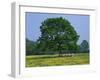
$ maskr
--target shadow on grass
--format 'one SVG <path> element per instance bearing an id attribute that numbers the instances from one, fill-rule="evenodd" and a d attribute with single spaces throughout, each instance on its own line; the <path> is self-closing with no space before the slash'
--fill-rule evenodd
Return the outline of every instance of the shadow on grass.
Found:
<path id="1" fill-rule="evenodd" d="M 36 57 L 27 58 L 28 60 L 33 59 L 44 59 L 53 58 L 57 58 L 68 57 L 66 56 L 41 56 L 39 57 L 40 56 Z"/>

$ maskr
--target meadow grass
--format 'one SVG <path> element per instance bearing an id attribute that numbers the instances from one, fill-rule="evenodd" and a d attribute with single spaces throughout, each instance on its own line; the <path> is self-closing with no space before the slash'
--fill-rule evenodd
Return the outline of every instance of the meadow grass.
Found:
<path id="1" fill-rule="evenodd" d="M 89 64 L 89 54 L 87 53 L 81 53 L 79 54 L 75 54 L 74 56 L 70 57 L 67 56 L 59 57 L 58 54 L 54 55 L 36 55 L 26 56 L 26 67 L 35 67 L 48 66 L 54 66 L 67 65 L 76 65 Z"/>

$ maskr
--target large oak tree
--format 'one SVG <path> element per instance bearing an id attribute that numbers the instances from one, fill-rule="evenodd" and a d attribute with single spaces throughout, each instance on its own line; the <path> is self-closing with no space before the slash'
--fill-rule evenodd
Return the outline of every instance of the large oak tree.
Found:
<path id="1" fill-rule="evenodd" d="M 41 51 L 49 51 L 47 52 L 54 51 L 58 51 L 60 55 L 63 51 L 67 51 L 68 53 L 76 50 L 77 48 L 77 42 L 79 38 L 79 36 L 72 25 L 71 24 L 68 20 L 61 17 L 57 17 L 59 18 L 48 18 L 42 22 L 41 27 L 40 25 L 41 37 L 39 37 L 38 42 L 38 49 Z"/>

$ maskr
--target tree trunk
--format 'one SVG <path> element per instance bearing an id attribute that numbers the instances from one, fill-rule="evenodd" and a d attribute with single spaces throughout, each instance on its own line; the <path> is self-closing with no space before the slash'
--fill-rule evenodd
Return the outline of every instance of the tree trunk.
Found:
<path id="1" fill-rule="evenodd" d="M 62 50 L 61 49 L 61 44 L 63 43 L 59 42 L 57 43 L 60 45 L 58 45 L 59 57 L 61 57 Z"/>

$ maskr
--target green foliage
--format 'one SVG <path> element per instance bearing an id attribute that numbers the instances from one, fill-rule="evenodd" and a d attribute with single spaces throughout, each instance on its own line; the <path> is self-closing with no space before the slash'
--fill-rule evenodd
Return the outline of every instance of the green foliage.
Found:
<path id="1" fill-rule="evenodd" d="M 60 54 L 62 51 L 68 51 L 75 50 L 73 51 L 77 50 L 77 42 L 79 38 L 79 34 L 78 36 L 77 33 L 74 28 L 69 21 L 61 17 L 57 18 L 49 18 L 43 21 L 41 26 L 40 27 L 41 32 L 41 36 L 38 40 L 38 49 L 41 51 L 59 51 Z"/>
<path id="2" fill-rule="evenodd" d="M 26 55 L 31 55 L 35 54 L 37 43 L 29 40 L 27 38 L 26 41 Z"/>
<path id="3" fill-rule="evenodd" d="M 89 45 L 87 41 L 85 40 L 84 39 L 80 45 L 80 52 L 89 52 Z"/>

